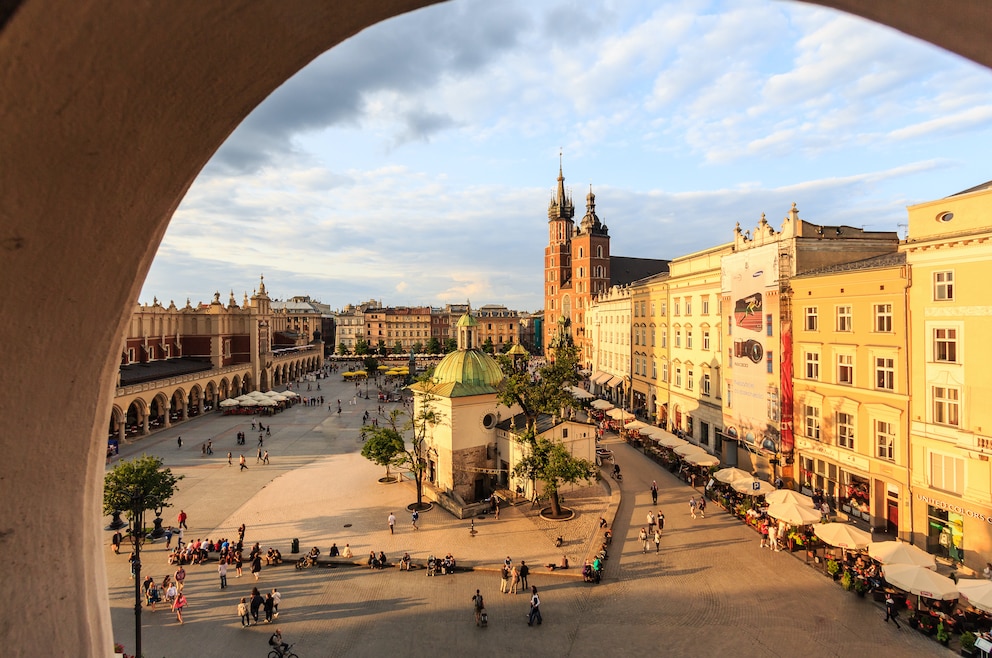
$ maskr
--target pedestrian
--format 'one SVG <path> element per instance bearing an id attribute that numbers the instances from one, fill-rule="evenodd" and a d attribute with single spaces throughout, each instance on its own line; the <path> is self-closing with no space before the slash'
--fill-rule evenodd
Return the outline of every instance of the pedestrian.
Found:
<path id="1" fill-rule="evenodd" d="M 257 587 L 253 587 L 250 595 L 249 606 L 252 619 L 257 626 L 258 623 L 258 613 L 264 601 Z"/>
<path id="2" fill-rule="evenodd" d="M 261 447 L 259 447 L 257 451 L 257 454 L 256 463 L 258 463 L 262 461 L 263 451 Z"/>
<path id="3" fill-rule="evenodd" d="M 510 593 L 516 595 L 520 584 L 520 578 L 518 569 L 516 566 L 512 566 L 510 571 L 511 575 Z"/>
<path id="4" fill-rule="evenodd" d="M 658 498 L 658 486 L 656 481 L 653 481 L 651 487 L 652 504 L 656 505 Z"/>
<path id="5" fill-rule="evenodd" d="M 696 519 L 697 506 L 697 502 L 694 496 L 691 496 L 689 503 L 689 508 L 690 514 L 692 519 Z"/>
<path id="6" fill-rule="evenodd" d="M 259 576 L 261 569 L 261 553 L 255 553 L 251 560 L 251 565 L 250 570 L 254 577 L 257 582 L 259 580 Z"/>
<path id="7" fill-rule="evenodd" d="M 202 456 L 206 457 L 207 452 L 207 448 L 206 443 L 202 443 L 204 444 L 201 444 L 201 450 Z"/>
<path id="8" fill-rule="evenodd" d="M 476 594 L 471 598 L 474 606 L 474 610 L 476 626 L 481 626 L 481 619 L 484 608 L 484 601 L 479 589 L 477 589 Z"/>
<path id="9" fill-rule="evenodd" d="M 181 548 L 185 545 L 184 539 L 184 535 L 185 531 L 181 526 L 178 530 L 177 546 Z"/>
<path id="10" fill-rule="evenodd" d="M 258 447 L 262 447 L 263 445 L 263 436 L 260 432 L 258 440 Z"/>
<path id="11" fill-rule="evenodd" d="M 414 530 L 419 530 L 418 524 L 419 518 L 419 512 L 415 509 L 412 513 L 412 526 Z"/>
<path id="12" fill-rule="evenodd" d="M 499 502 L 497 499 L 494 504 L 494 516 L 495 520 L 499 520 L 500 508 Z"/>
<path id="13" fill-rule="evenodd" d="M 273 618 L 274 608 L 274 600 L 271 592 L 267 594 L 265 599 L 263 603 L 263 607 L 265 616 L 265 623 L 271 623 Z"/>
<path id="14" fill-rule="evenodd" d="M 539 599 L 536 586 L 532 586 L 531 592 L 533 593 L 530 602 L 530 613 L 528 619 L 528 625 L 532 626 L 536 618 L 537 625 L 541 625 L 543 620 L 540 609 L 540 599 Z"/>
<path id="15" fill-rule="evenodd" d="M 229 451 L 227 455 L 228 461 L 229 466 L 233 465 L 233 461 L 232 463 L 233 456 L 231 452 Z"/>
<path id="16" fill-rule="evenodd" d="M 178 526 L 184 529 L 188 529 L 187 523 L 187 515 L 184 510 L 180 510 L 178 517 Z"/>
<path id="17" fill-rule="evenodd" d="M 184 622 L 182 616 L 182 611 L 188 602 L 184 594 L 180 590 L 171 608 L 176 612 L 178 623 L 183 624 Z"/>
<path id="18" fill-rule="evenodd" d="M 178 595 L 178 590 L 175 583 L 170 581 L 167 586 L 165 590 L 165 599 L 167 603 L 171 604 L 175 600 Z"/>
<path id="19" fill-rule="evenodd" d="M 266 435 L 267 437 L 271 437 L 271 425 L 268 425 L 266 428 Z"/>
<path id="20" fill-rule="evenodd" d="M 701 495 L 697 505 L 697 508 L 701 518 L 705 518 L 705 514 L 706 502 L 705 495 Z"/>
<path id="21" fill-rule="evenodd" d="M 168 526 L 165 531 L 165 535 L 167 542 L 166 547 L 167 549 L 171 548 L 171 542 L 173 534 L 173 530 L 172 526 Z"/>
<path id="22" fill-rule="evenodd" d="M 638 537 L 642 545 L 642 553 L 646 553 L 648 549 L 648 534 L 646 528 L 642 527 L 640 530 Z"/>
<path id="23" fill-rule="evenodd" d="M 247 470 L 248 468 L 246 464 L 246 460 L 244 455 L 242 454 L 241 453 L 239 462 L 240 468 L 240 470 Z"/>
<path id="24" fill-rule="evenodd" d="M 182 439 L 180 435 L 178 438 L 177 436 L 178 449 L 181 449 L 182 447 Z"/>
<path id="25" fill-rule="evenodd" d="M 186 573 L 183 566 L 179 565 L 178 569 L 174 572 L 174 579 L 177 585 L 177 589 L 180 593 L 183 590 Z"/>
<path id="26" fill-rule="evenodd" d="M 262 461 L 263 465 L 268 465 L 269 463 L 269 454 L 267 450 L 265 450 L 262 457 Z"/>
<path id="27" fill-rule="evenodd" d="M 896 625 L 897 630 L 901 628 L 897 620 L 898 610 L 893 599 L 891 594 L 886 594 L 885 607 L 886 614 L 884 620 L 886 622 L 891 621 Z"/>
<path id="28" fill-rule="evenodd" d="M 220 581 L 220 589 L 225 589 L 227 586 L 227 564 L 225 560 L 221 559 L 218 565 L 218 570 Z"/>
<path id="29" fill-rule="evenodd" d="M 112 537 L 112 548 L 115 554 L 119 554 L 121 544 L 123 540 L 123 536 L 118 529 Z"/>
<path id="30" fill-rule="evenodd" d="M 390 511 L 387 521 L 389 527 L 390 535 L 394 534 L 394 527 L 396 522 L 396 518 L 394 514 Z"/>
<path id="31" fill-rule="evenodd" d="M 244 540 L 244 536 L 246 531 L 246 527 L 244 523 L 243 523 L 238 527 L 239 544 L 242 544 Z"/>
<path id="32" fill-rule="evenodd" d="M 659 533 L 663 532 L 665 525 L 665 517 L 661 510 L 659 509 L 656 516 L 656 520 Z"/>
<path id="33" fill-rule="evenodd" d="M 778 530 L 777 525 L 773 523 L 769 523 L 768 528 L 768 540 L 769 548 L 777 552 L 779 551 L 778 544 Z"/>
<path id="34" fill-rule="evenodd" d="M 504 564 L 501 568 L 501 582 L 500 589 L 501 593 L 509 593 L 510 569 Z"/>
<path id="35" fill-rule="evenodd" d="M 279 605 L 281 601 L 281 593 L 276 589 L 278 588 L 273 588 L 272 592 L 273 606 L 273 617 L 278 619 L 279 613 Z"/>
<path id="36" fill-rule="evenodd" d="M 213 454 L 212 445 L 212 440 L 208 440 L 206 446 L 207 453 L 208 455 L 212 455 Z"/>
<path id="37" fill-rule="evenodd" d="M 519 571 L 520 581 L 520 585 L 522 589 L 527 589 L 529 585 L 528 582 L 529 568 L 526 564 L 524 560 L 521 560 L 520 565 Z"/>
<path id="38" fill-rule="evenodd" d="M 656 553 L 660 553 L 661 530 L 655 528 L 654 535 L 654 541 L 656 549 Z"/>
<path id="39" fill-rule="evenodd" d="M 655 524 L 655 518 L 653 512 L 649 510 L 646 517 L 648 528 L 649 533 L 653 532 Z"/>
<path id="40" fill-rule="evenodd" d="M 256 423 L 255 419 L 252 419 L 251 426 L 252 431 L 255 431 L 256 427 Z"/>
<path id="41" fill-rule="evenodd" d="M 249 627 L 251 622 L 250 621 L 248 606 L 246 597 L 242 597 L 237 607 L 238 614 L 240 617 L 241 623 L 243 628 Z"/>
<path id="42" fill-rule="evenodd" d="M 759 547 L 764 548 L 768 547 L 768 541 L 769 529 L 767 521 L 762 521 L 759 526 L 760 542 Z"/>
<path id="43" fill-rule="evenodd" d="M 243 574 L 243 556 L 240 549 L 235 551 L 234 560 L 234 564 L 236 572 L 236 577 L 240 578 Z"/>

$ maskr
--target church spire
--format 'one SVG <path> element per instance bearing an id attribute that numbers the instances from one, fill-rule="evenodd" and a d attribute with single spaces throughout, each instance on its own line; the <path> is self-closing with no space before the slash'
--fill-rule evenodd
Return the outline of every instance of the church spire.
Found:
<path id="1" fill-rule="evenodd" d="M 549 221 L 560 220 L 571 220 L 574 216 L 574 208 L 570 194 L 565 190 L 562 161 L 562 154 L 560 150 L 560 158 L 559 175 L 557 179 L 557 186 L 555 194 L 549 204 L 548 213 Z"/>

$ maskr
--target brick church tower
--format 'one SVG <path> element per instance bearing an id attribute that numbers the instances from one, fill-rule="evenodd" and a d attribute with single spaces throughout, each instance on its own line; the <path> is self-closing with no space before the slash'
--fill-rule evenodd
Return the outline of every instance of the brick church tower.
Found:
<path id="1" fill-rule="evenodd" d="M 585 214 L 577 228 L 573 225 L 574 209 L 570 192 L 566 190 L 560 163 L 557 187 L 548 207 L 549 242 L 545 250 L 545 286 L 544 343 L 546 356 L 557 341 L 560 327 L 565 327 L 571 340 L 579 349 L 579 362 L 588 366 L 591 361 L 591 336 L 587 335 L 584 319 L 593 296 L 605 291 L 610 287 L 610 240 L 607 227 L 601 223 L 595 211 L 595 197 L 590 186 Z M 561 317 L 569 321 L 563 325 L 560 321 Z"/>

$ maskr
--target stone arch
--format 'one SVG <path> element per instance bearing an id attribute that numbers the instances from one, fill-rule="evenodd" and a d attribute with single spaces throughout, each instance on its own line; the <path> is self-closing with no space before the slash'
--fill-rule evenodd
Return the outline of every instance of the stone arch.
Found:
<path id="1" fill-rule="evenodd" d="M 223 400 L 232 397 L 231 393 L 232 389 L 231 383 L 226 376 L 221 381 L 219 385 L 219 400 Z"/>
<path id="2" fill-rule="evenodd" d="M 218 392 L 217 385 L 211 380 L 206 383 L 204 390 L 203 411 L 206 412 L 209 408 L 213 408 L 217 402 Z"/>
<path id="3" fill-rule="evenodd" d="M 260 373 L 259 390 L 266 391 L 270 389 L 271 387 L 269 379 L 270 379 L 268 369 L 263 368 Z"/>
<path id="4" fill-rule="evenodd" d="M 144 400 L 140 398 L 135 398 L 129 405 L 125 415 L 125 425 L 127 436 L 138 436 L 145 435 L 149 432 L 148 419 L 148 411 L 147 406 Z"/>
<path id="5" fill-rule="evenodd" d="M 149 429 L 152 431 L 166 428 L 170 426 L 169 414 L 170 410 L 170 398 L 163 392 L 158 392 L 151 400 L 148 404 L 148 419 Z"/>
<path id="6" fill-rule="evenodd" d="M 203 409 L 203 390 L 199 384 L 195 384 L 191 387 L 187 402 L 186 411 L 187 418 L 197 416 L 201 414 Z"/>
<path id="7" fill-rule="evenodd" d="M 19 431 L 5 444 L 9 471 L 20 475 L 0 481 L 11 545 L 33 545 L 33 559 L 11 570 L 8 647 L 48 655 L 103 655 L 112 644 L 101 553 L 99 488 L 91 485 L 104 469 L 102 428 L 112 396 L 119 339 L 173 210 L 203 165 L 252 108 L 316 56 L 372 24 L 430 4 L 435 0 L 302 0 L 291 13 L 277 0 L 193 3 L 178 9 L 162 3 L 63 3 L 56 13 L 42 0 L 13 0 L 0 7 L 0 36 L 5 58 L 22 64 L 0 70 L 5 122 L 0 175 L 16 193 L 0 198 L 2 215 L 16 218 L 3 238 L 5 258 L 0 259 L 0 294 L 17 313 L 0 319 L 5 344 L 25 344 L 9 364 L 23 385 L 0 393 L 0 417 Z M 992 50 L 986 46 L 992 23 L 985 0 L 958 0 L 933 13 L 929 3 L 900 0 L 810 0 L 881 22 L 992 67 Z M 25 438 L 39 442 L 45 437 L 60 437 L 59 455 L 80 467 L 73 472 L 44 468 L 48 454 L 16 449 Z M 67 552 L 59 542 L 33 541 L 52 526 L 80 528 L 79 550 Z M 40 338 L 24 336 L 23 326 L 48 326 L 45 342 L 80 345 L 71 355 L 41 348 Z M 37 304 L 52 279 L 60 281 L 65 296 L 78 303 L 54 306 Z M 68 82 L 93 69 L 103 73 L 83 89 Z M 201 26 L 200 38 L 175 46 L 188 24 Z M 72 126 L 80 148 L 66 149 L 65 131 L 54 127 Z M 45 413 L 48 399 L 64 404 L 57 418 Z M 79 25 L 93 26 L 83 38 L 65 39 Z M 115 258 L 105 258 L 109 237 L 113 235 Z M 20 390 L 45 391 L 26 402 Z M 178 119 L 192 114 L 205 118 L 195 123 Z M 162 106 L 166 84 L 171 103 Z M 136 136 L 142 140 L 142 149 L 132 148 Z M 90 441 L 77 440 L 88 429 Z M 143 195 L 131 194 L 140 184 Z"/>
<path id="8" fill-rule="evenodd" d="M 244 373 L 242 376 L 240 394 L 244 394 L 250 392 L 254 390 L 252 377 L 250 373 Z"/>
<path id="9" fill-rule="evenodd" d="M 243 394 L 242 387 L 242 383 L 240 375 L 235 374 L 231 381 L 231 397 L 237 397 Z"/>
<path id="10" fill-rule="evenodd" d="M 125 413 L 118 404 L 114 404 L 111 410 L 108 432 L 108 439 L 115 439 L 121 442 L 126 438 L 126 417 Z"/>
<path id="11" fill-rule="evenodd" d="M 170 423 L 179 421 L 183 421 L 187 419 L 187 393 L 181 388 L 177 388 L 173 393 L 170 400 L 170 412 L 169 417 Z"/>

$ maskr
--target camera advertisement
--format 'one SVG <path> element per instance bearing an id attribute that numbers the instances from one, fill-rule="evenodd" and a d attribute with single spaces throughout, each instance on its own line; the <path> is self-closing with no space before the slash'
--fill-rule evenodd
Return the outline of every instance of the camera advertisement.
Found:
<path id="1" fill-rule="evenodd" d="M 725 299 L 729 299 L 729 320 L 730 328 L 728 358 L 731 367 L 727 374 L 729 394 L 729 409 L 725 407 L 725 425 L 737 429 L 739 436 L 754 449 L 773 453 L 778 451 L 779 433 L 778 327 L 778 245 L 772 244 L 724 256 L 722 263 L 722 291 Z"/>

